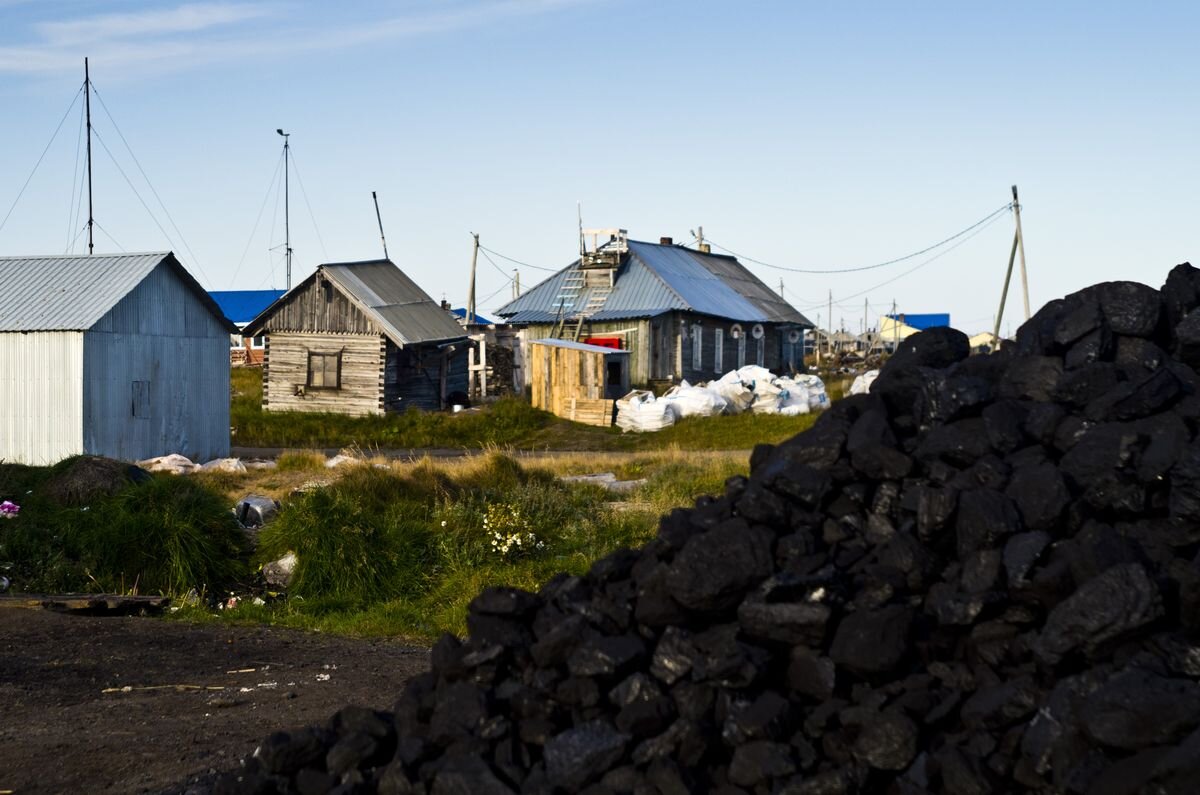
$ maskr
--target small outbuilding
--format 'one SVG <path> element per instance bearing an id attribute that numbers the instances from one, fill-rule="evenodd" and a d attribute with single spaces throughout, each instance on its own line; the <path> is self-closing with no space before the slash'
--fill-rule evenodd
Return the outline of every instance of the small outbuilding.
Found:
<path id="1" fill-rule="evenodd" d="M 570 420 L 593 425 L 610 426 L 613 422 L 614 401 L 630 391 L 629 351 L 559 339 L 539 339 L 530 341 L 529 367 L 532 405 Z"/>
<path id="2" fill-rule="evenodd" d="M 0 258 L 0 460 L 44 466 L 73 455 L 88 454 L 133 461 L 176 452 L 201 461 L 229 455 L 229 335 L 238 330 L 171 252 L 132 254 Z"/>
<path id="3" fill-rule="evenodd" d="M 263 363 L 263 409 L 273 411 L 328 412 L 355 415 L 379 414 L 415 407 L 432 411 L 448 406 L 450 396 L 467 394 L 468 332 L 389 259 L 359 262 L 322 264 L 315 272 L 269 306 L 243 329 L 243 336 L 265 336 Z"/>

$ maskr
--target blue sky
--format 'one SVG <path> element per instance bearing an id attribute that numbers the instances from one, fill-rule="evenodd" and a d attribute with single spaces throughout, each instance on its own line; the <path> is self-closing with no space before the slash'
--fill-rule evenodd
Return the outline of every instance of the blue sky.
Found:
<path id="1" fill-rule="evenodd" d="M 277 126 L 293 133 L 292 236 L 297 281 L 321 262 L 373 258 L 381 254 L 370 192 L 378 190 L 391 256 L 433 296 L 464 302 L 473 231 L 487 247 L 536 266 L 559 268 L 576 254 L 576 202 L 587 226 L 622 226 L 639 240 L 685 239 L 698 224 L 716 244 L 776 266 L 817 269 L 865 266 L 917 251 L 972 224 L 1008 201 L 1010 184 L 1020 185 L 1033 306 L 1096 281 L 1129 278 L 1159 286 L 1174 263 L 1200 258 L 1198 123 L 1200 12 L 1188 3 L 845 3 L 678 0 L 408 0 L 386 3 L 0 0 L 0 216 L 2 220 L 79 88 L 85 54 L 103 107 L 94 101 L 97 251 L 175 249 L 207 288 L 283 287 L 282 208 L 271 181 L 281 155 Z M 961 245 L 903 276 L 938 252 L 878 270 L 848 274 L 797 274 L 751 264 L 752 270 L 824 326 L 832 290 L 834 323 L 858 331 L 866 299 L 873 317 L 896 301 L 902 312 L 947 311 L 969 333 L 991 326 L 1012 235 L 1012 215 L 1005 214 Z M 76 213 L 80 106 L 76 103 L 0 234 L 2 254 L 55 253 L 82 245 Z M 478 297 L 485 314 L 508 298 L 512 263 L 480 261 Z M 1012 293 L 1005 325 L 1020 322 L 1021 298 Z M 522 267 L 523 288 L 548 274 Z"/>

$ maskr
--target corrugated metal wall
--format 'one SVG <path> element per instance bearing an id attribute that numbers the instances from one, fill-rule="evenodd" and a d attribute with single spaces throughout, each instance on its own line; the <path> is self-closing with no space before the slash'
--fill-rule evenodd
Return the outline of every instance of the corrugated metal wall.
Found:
<path id="1" fill-rule="evenodd" d="M 0 333 L 0 460 L 35 465 L 52 464 L 66 457 L 84 452 L 82 398 L 84 335 L 78 332 Z"/>
<path id="2" fill-rule="evenodd" d="M 133 461 L 176 451 L 200 462 L 229 454 L 229 333 L 167 266 L 161 265 L 84 335 L 83 370 L 83 439 L 85 452 Z M 144 411 L 134 407 L 135 382 L 148 382 L 149 399 Z"/>

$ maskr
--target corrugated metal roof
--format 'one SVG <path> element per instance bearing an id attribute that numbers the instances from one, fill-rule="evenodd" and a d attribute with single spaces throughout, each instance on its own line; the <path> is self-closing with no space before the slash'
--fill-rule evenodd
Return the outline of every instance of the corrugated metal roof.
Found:
<path id="1" fill-rule="evenodd" d="M 552 347 L 563 348 L 582 351 L 586 352 L 607 354 L 629 354 L 631 351 L 612 348 L 568 340 L 548 338 L 541 339 L 529 340 L 530 344 L 546 345 Z"/>
<path id="2" fill-rule="evenodd" d="M 944 313 L 920 314 L 902 313 L 898 315 L 889 315 L 889 317 L 899 319 L 900 322 L 919 330 L 924 330 L 936 327 L 950 327 L 950 313 Z"/>
<path id="3" fill-rule="evenodd" d="M 450 309 L 450 311 L 453 316 L 461 320 L 465 320 L 467 315 L 467 309 L 464 307 Z M 491 325 L 496 322 L 477 313 L 475 315 L 475 323 L 481 325 Z"/>
<path id="4" fill-rule="evenodd" d="M 461 339 L 467 336 L 465 329 L 446 311 L 437 304 L 389 259 L 357 262 L 323 264 L 310 276 L 292 289 L 296 291 L 304 287 L 322 273 L 364 311 L 395 344 L 402 347 L 409 344 Z M 259 327 L 287 297 L 286 293 L 247 325 L 248 329 Z"/>
<path id="5" fill-rule="evenodd" d="M 776 322 L 811 327 L 812 323 L 732 257 L 702 253 L 679 246 L 629 241 L 630 254 L 617 272 L 614 287 L 600 310 L 591 315 L 591 319 L 600 321 L 653 316 L 672 310 L 688 310 L 742 322 Z M 568 276 L 577 270 L 577 261 L 501 308 L 498 313 L 513 323 L 542 323 L 556 321 Z M 594 288 L 586 288 L 563 305 L 563 313 L 570 318 L 586 305 Z"/>
<path id="6" fill-rule="evenodd" d="M 242 290 L 240 291 L 210 291 L 209 294 L 229 319 L 238 324 L 244 324 L 249 322 L 284 294 L 285 290 Z"/>
<path id="7" fill-rule="evenodd" d="M 89 329 L 135 288 L 159 265 L 165 261 L 208 308 L 235 333 L 237 329 L 225 317 L 219 307 L 170 252 L 149 252 L 105 255 L 4 257 L 0 259 L 0 331 L 84 331 Z"/>

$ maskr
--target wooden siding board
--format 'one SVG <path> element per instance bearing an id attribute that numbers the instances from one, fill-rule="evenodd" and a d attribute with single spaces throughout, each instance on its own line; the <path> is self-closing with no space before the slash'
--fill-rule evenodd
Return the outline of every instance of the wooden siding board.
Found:
<path id="1" fill-rule="evenodd" d="M 264 409 L 274 411 L 329 412 L 356 415 L 379 414 L 383 388 L 380 383 L 381 356 L 380 337 L 374 334 L 343 334 L 291 333 L 275 331 L 268 336 L 269 348 L 264 373 Z M 341 386 L 337 389 L 314 389 L 307 387 L 308 373 L 308 357 L 309 353 L 342 353 Z M 297 394 L 298 387 L 303 387 L 303 394 Z"/>
<path id="2" fill-rule="evenodd" d="M 605 398 L 606 358 L 604 353 L 535 344 L 530 345 L 530 369 L 532 404 L 536 407 L 574 421 L 603 426 L 612 425 L 613 400 Z"/>
<path id="3" fill-rule="evenodd" d="M 367 315 L 331 282 L 319 277 L 299 286 L 278 306 L 264 322 L 264 331 L 269 334 L 279 332 L 313 332 L 380 335 L 383 331 Z"/>

